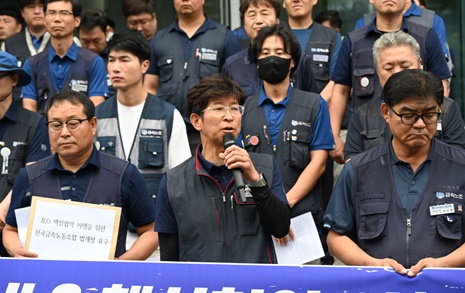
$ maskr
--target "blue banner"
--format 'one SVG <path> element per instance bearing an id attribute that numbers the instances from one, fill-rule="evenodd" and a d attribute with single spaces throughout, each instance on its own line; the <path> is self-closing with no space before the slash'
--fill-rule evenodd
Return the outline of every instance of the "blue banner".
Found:
<path id="1" fill-rule="evenodd" d="M 312 293 L 396 292 L 422 292 L 426 293 L 437 292 L 465 292 L 465 269 L 424 269 L 420 275 L 413 278 L 401 275 L 388 268 L 339 266 L 304 266 L 216 264 L 140 262 L 109 261 L 103 262 L 79 261 L 48 261 L 44 260 L 0 258 L 0 292 L 13 293 L 86 293 L 200 293 L 288 293 L 299 292 Z"/>

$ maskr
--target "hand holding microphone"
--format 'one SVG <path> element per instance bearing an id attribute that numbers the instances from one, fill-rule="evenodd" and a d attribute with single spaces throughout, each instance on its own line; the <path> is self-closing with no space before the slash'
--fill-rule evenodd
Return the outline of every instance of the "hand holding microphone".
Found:
<path id="1" fill-rule="evenodd" d="M 236 169 L 232 169 L 233 175 L 238 189 L 243 188 L 244 188 L 244 184 L 242 176 L 240 169 L 234 168 Z M 230 147 L 236 144 L 234 136 L 231 134 L 227 134 L 223 136 L 223 143 L 225 150 Z"/>
<path id="2" fill-rule="evenodd" d="M 244 191 L 245 187 L 243 176 L 250 182 L 257 181 L 260 177 L 259 173 L 256 170 L 246 150 L 236 147 L 233 154 L 231 153 L 226 154 L 221 158 L 225 159 L 225 163 L 228 168 L 232 165 L 235 165 L 235 168 L 231 169 L 238 189 L 241 195 L 242 202 L 246 202 L 246 196 Z M 225 148 L 225 151 L 236 144 L 236 142 L 233 134 L 227 134 L 223 136 L 223 144 Z"/>

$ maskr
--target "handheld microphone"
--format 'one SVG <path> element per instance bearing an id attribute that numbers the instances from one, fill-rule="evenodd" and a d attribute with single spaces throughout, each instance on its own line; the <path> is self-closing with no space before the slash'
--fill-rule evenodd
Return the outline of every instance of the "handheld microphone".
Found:
<path id="1" fill-rule="evenodd" d="M 241 198 L 242 202 L 246 202 L 246 196 L 244 190 L 245 187 L 242 175 L 240 170 L 236 168 L 232 170 L 233 174 L 236 185 L 240 193 Z M 233 134 L 228 133 L 223 136 L 223 144 L 225 149 L 226 149 L 233 145 L 237 145 Z"/>

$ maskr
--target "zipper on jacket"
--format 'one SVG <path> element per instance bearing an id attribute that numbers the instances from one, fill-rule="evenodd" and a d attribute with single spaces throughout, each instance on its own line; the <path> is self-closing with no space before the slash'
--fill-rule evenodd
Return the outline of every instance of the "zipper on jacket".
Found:
<path id="1" fill-rule="evenodd" d="M 407 218 L 407 225 L 406 242 L 406 264 L 409 265 L 410 265 L 410 256 L 409 258 L 410 250 L 410 245 L 409 243 L 410 237 L 412 233 L 412 229 L 411 218 Z"/>

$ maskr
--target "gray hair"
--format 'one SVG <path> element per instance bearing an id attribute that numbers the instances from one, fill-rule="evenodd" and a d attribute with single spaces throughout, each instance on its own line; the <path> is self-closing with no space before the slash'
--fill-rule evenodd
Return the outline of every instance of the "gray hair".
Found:
<path id="1" fill-rule="evenodd" d="M 391 32 L 383 34 L 379 39 L 374 42 L 372 53 L 373 51 L 373 58 L 374 66 L 376 67 L 379 61 L 379 51 L 387 48 L 401 46 L 405 46 L 410 47 L 413 51 L 417 59 L 421 59 L 420 52 L 420 47 L 417 41 L 410 35 L 402 31 L 395 32 Z"/>

